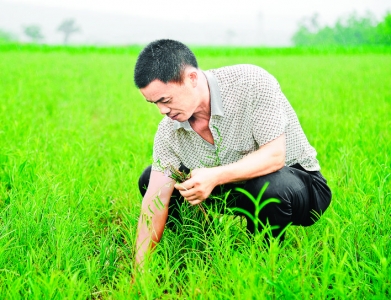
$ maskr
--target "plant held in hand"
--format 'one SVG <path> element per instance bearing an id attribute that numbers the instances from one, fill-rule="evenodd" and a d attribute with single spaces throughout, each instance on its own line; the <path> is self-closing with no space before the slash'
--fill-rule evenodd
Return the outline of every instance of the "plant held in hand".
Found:
<path id="1" fill-rule="evenodd" d="M 190 179 L 190 173 L 187 173 L 183 171 L 178 170 L 178 169 L 171 165 L 169 165 L 169 166 L 165 171 L 164 173 L 169 177 L 173 179 L 176 183 L 182 183 L 187 180 Z M 207 222 L 209 223 L 209 219 L 205 210 L 201 203 L 200 203 L 196 205 L 199 209 L 204 215 Z"/>

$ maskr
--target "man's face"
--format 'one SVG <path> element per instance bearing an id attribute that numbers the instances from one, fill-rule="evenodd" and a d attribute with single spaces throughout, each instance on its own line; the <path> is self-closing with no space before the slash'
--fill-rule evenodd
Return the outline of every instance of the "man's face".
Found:
<path id="1" fill-rule="evenodd" d="M 155 103 L 159 109 L 161 114 L 166 115 L 172 119 L 181 122 L 188 120 L 196 111 L 199 104 L 199 102 L 194 82 L 191 78 L 185 78 L 183 84 L 174 83 L 170 82 L 166 84 L 159 80 L 152 81 L 147 87 L 140 89 L 141 92 L 148 102 Z"/>

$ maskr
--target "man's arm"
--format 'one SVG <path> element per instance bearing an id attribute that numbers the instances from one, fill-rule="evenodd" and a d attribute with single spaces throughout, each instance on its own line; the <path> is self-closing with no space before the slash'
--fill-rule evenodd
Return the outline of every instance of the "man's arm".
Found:
<path id="1" fill-rule="evenodd" d="M 286 147 L 285 134 L 283 134 L 274 140 L 262 146 L 257 150 L 238 161 L 229 165 L 207 168 L 196 169 L 191 172 L 191 178 L 183 183 L 174 185 L 179 190 L 183 197 L 193 205 L 200 204 L 203 200 L 207 199 L 215 186 L 233 182 L 237 182 L 247 180 L 274 172 L 282 168 L 285 164 Z"/>
<path id="2" fill-rule="evenodd" d="M 151 171 L 150 181 L 142 202 L 142 206 L 138 226 L 135 254 L 135 267 L 142 267 L 146 253 L 156 245 L 161 240 L 168 215 L 168 208 L 170 200 L 174 187 L 174 181 L 163 173 L 155 171 Z"/>

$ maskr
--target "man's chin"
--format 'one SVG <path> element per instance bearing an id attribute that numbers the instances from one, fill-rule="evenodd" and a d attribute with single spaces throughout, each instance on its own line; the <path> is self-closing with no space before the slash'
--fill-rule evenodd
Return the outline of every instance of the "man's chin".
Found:
<path id="1" fill-rule="evenodd" d="M 182 114 L 179 114 L 175 116 L 170 119 L 180 122 L 184 122 L 188 120 L 188 118 Z"/>
<path id="2" fill-rule="evenodd" d="M 180 114 L 177 114 L 173 116 L 167 116 L 172 120 L 178 121 L 181 122 L 177 119 L 180 117 Z"/>

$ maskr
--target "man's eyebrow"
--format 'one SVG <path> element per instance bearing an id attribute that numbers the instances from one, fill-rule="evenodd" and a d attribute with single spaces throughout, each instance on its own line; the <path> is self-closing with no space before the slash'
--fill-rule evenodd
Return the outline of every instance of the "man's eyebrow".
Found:
<path id="1" fill-rule="evenodd" d="M 162 101 L 166 98 L 165 97 L 161 97 L 161 98 L 155 101 L 146 99 L 146 101 L 150 102 L 151 103 L 157 103 Z"/>

